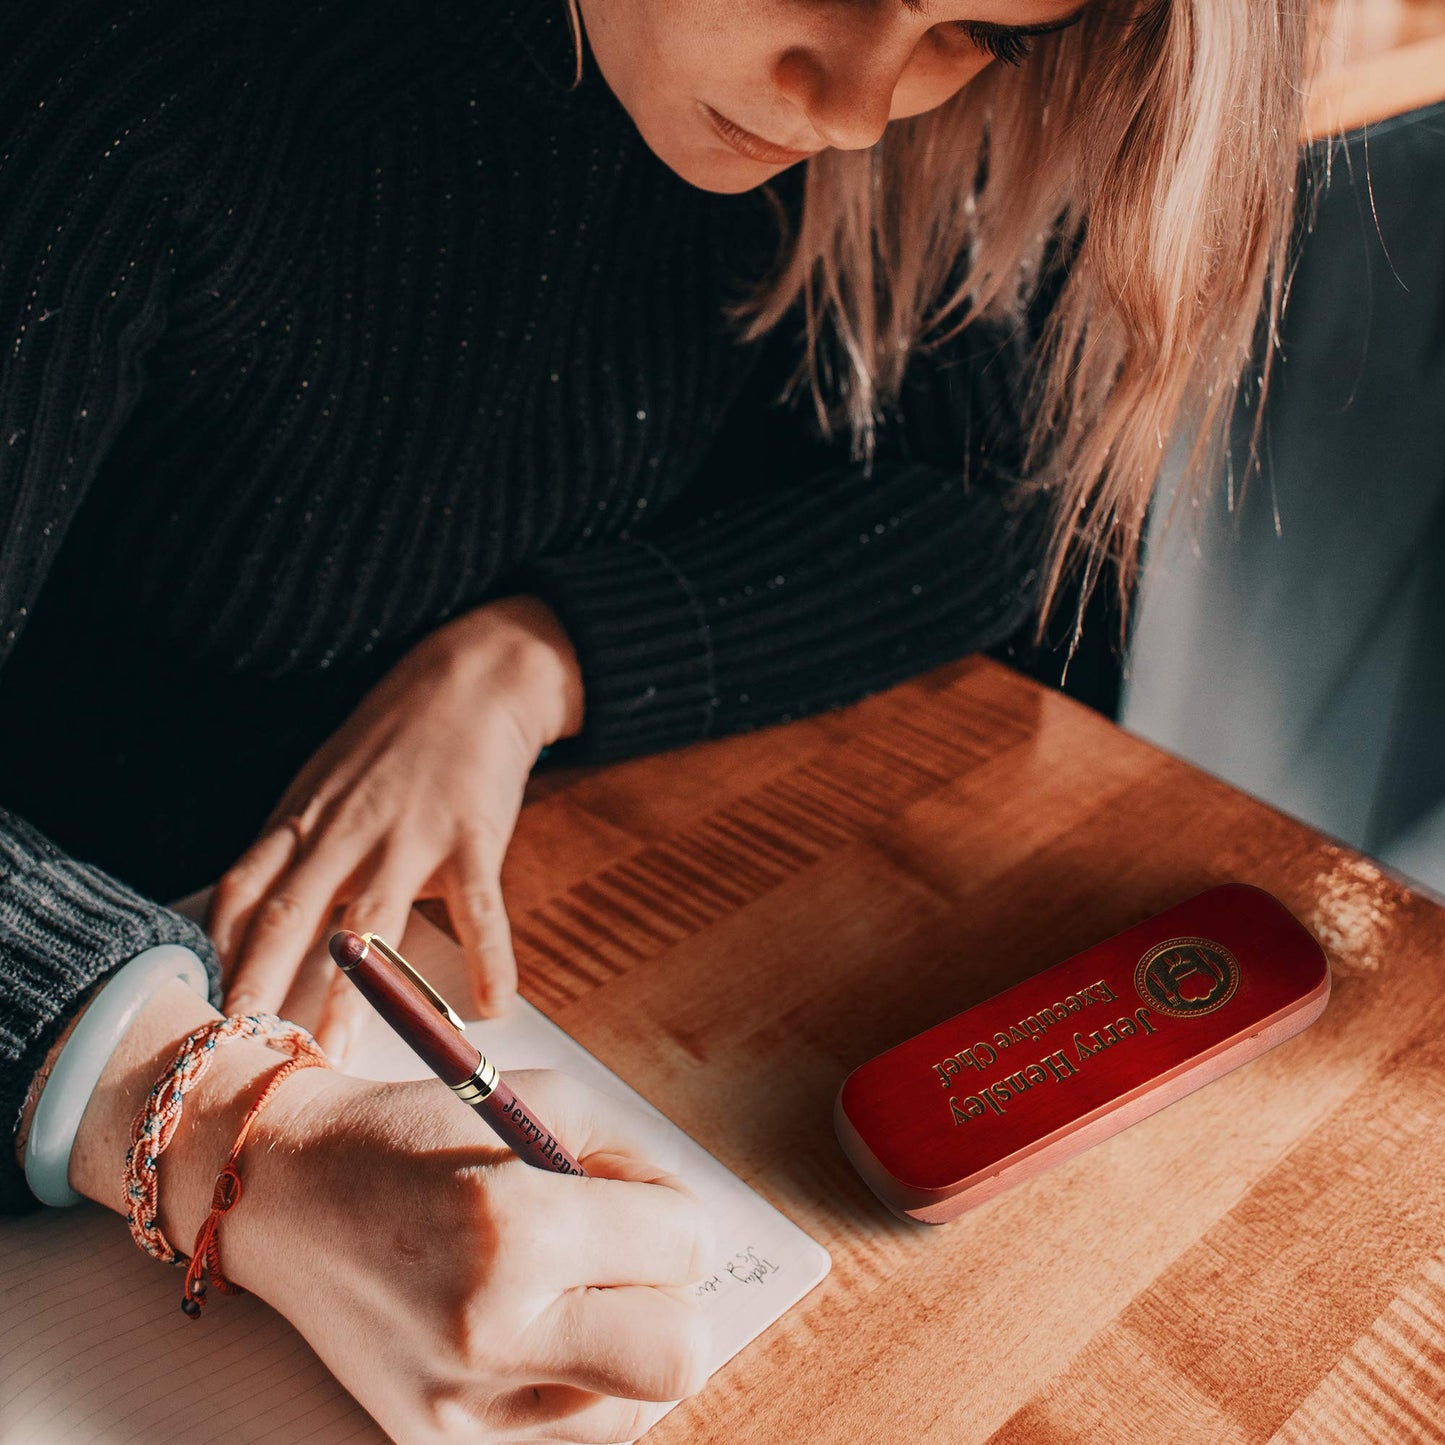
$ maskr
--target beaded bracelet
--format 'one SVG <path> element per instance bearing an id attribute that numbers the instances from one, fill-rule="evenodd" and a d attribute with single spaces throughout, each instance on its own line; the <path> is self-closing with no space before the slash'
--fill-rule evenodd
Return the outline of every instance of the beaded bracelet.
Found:
<path id="1" fill-rule="evenodd" d="M 159 1227 L 158 1162 L 179 1126 L 184 1096 L 205 1076 L 219 1044 L 233 1038 L 262 1037 L 270 1044 L 284 1048 L 293 1058 L 305 1056 L 325 1065 L 326 1056 L 305 1029 L 270 1014 L 236 1015 L 215 1021 L 193 1032 L 184 1040 L 150 1092 L 135 1121 L 125 1162 L 122 1184 L 132 1238 L 144 1252 L 163 1262 L 177 1264 L 182 1258 Z"/>

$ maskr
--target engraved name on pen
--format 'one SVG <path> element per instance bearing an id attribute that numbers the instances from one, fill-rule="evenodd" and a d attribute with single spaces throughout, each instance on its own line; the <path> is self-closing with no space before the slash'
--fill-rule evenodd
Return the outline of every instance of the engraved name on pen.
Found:
<path id="1" fill-rule="evenodd" d="M 551 1167 L 562 1173 L 572 1174 L 576 1172 L 567 1160 L 559 1142 L 547 1131 L 543 1129 L 532 1120 L 520 1103 L 514 1101 L 506 1112 L 529 1138 L 531 1142 L 540 1144 L 540 1151 Z"/>

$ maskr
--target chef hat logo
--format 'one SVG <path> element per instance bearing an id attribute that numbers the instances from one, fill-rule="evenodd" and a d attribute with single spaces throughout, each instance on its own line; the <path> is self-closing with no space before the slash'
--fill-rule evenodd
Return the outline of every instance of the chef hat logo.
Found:
<path id="1" fill-rule="evenodd" d="M 1135 971 L 1136 991 L 1145 1003 L 1170 1016 L 1184 1018 L 1201 1016 L 1223 1007 L 1234 995 L 1240 979 L 1240 966 L 1229 950 L 1213 940 L 1196 937 L 1169 939 L 1153 948 L 1140 959 Z"/>

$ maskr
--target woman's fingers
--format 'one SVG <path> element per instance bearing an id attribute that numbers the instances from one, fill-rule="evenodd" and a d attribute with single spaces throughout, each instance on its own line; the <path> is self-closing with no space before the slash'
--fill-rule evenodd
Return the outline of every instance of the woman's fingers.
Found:
<path id="1" fill-rule="evenodd" d="M 228 986 L 238 947 L 244 936 L 255 908 L 278 877 L 294 858 L 299 837 L 293 828 L 283 826 L 266 832 L 251 845 L 217 883 L 210 900 L 207 928 L 214 942 Z"/>
<path id="2" fill-rule="evenodd" d="M 662 1402 L 679 1400 L 699 1390 L 709 1375 L 709 1336 L 699 1307 L 681 1292 L 636 1286 L 600 1289 L 578 1288 L 563 1295 L 533 1324 L 528 1343 L 537 1351 L 535 1369 L 541 1378 L 620 1399 Z"/>
<path id="3" fill-rule="evenodd" d="M 228 1013 L 280 1010 L 302 961 L 333 912 L 340 891 L 366 852 L 362 840 L 327 829 L 310 843 L 309 850 L 297 864 L 278 878 L 251 910 L 249 924 L 237 955 L 225 1002 Z"/>
<path id="4" fill-rule="evenodd" d="M 535 1320 L 517 1346 L 529 1359 L 523 1369 L 539 1382 L 492 1399 L 487 1422 L 505 1438 L 543 1439 L 577 1445 L 634 1440 L 657 1420 L 665 1404 L 691 1396 L 705 1384 L 712 1367 L 712 1339 L 697 1304 L 680 1292 L 640 1287 L 569 1290 Z"/>
<path id="5" fill-rule="evenodd" d="M 374 933 L 396 949 L 401 945 L 411 907 L 436 865 L 435 851 L 413 838 L 400 838 L 386 850 L 371 875 L 358 877 L 354 896 L 343 912 L 338 926 L 360 934 Z M 332 978 L 316 1032 L 317 1041 L 338 1066 L 343 1066 L 351 1055 L 355 1039 L 372 1009 L 365 997 L 339 969 L 332 969 Z"/>
<path id="6" fill-rule="evenodd" d="M 501 1394 L 462 1386 L 453 1390 L 451 1399 L 433 1405 L 434 1420 L 445 1437 L 461 1440 L 525 1441 L 529 1445 L 624 1445 L 641 1437 L 666 1411 L 668 1404 L 608 1398 L 567 1385 L 542 1383 L 521 1386 Z"/>
<path id="7" fill-rule="evenodd" d="M 626 1285 L 678 1287 L 699 1281 L 712 1251 L 712 1230 L 702 1210 L 687 1194 L 667 1186 L 601 1178 L 570 1180 L 565 1190 L 540 1191 L 532 1217 L 547 1220 L 545 1237 L 531 1240 L 531 1231 L 521 1232 L 536 1257 L 529 1262 L 529 1271 L 559 1287 L 612 1287 Z"/>
<path id="8" fill-rule="evenodd" d="M 645 1160 L 656 1153 L 656 1129 L 649 1116 L 545 1069 L 507 1073 L 507 1081 L 540 1118 L 591 1170 L 601 1162 L 622 1168 L 582 1179 L 564 1179 L 517 1163 L 496 1199 L 507 1256 L 526 1261 L 530 1279 L 550 1289 L 623 1285 L 682 1286 L 702 1279 L 713 1254 L 711 1221 L 682 1182 Z"/>
<path id="9" fill-rule="evenodd" d="M 550 1069 L 508 1071 L 508 1082 L 587 1168 L 589 1173 L 611 1179 L 663 1184 L 691 1199 L 684 1182 L 677 1178 L 682 1163 L 674 1132 L 658 1116 L 620 1102 L 567 1075 Z"/>
<path id="10" fill-rule="evenodd" d="M 466 830 L 439 876 L 452 925 L 466 961 L 477 1009 L 483 1018 L 501 1012 L 510 1004 L 517 988 L 517 968 L 500 885 L 500 871 L 505 842 L 484 829 Z"/>
<path id="11" fill-rule="evenodd" d="M 556 1411 L 555 1422 L 540 1438 L 559 1445 L 626 1445 L 644 1435 L 666 1411 L 667 1405 L 642 1401 L 604 1398 L 594 1400 L 582 1407 L 561 1408 Z M 554 1398 L 563 1395 L 568 1387 L 541 1387 L 538 1404 L 545 1410 Z"/>

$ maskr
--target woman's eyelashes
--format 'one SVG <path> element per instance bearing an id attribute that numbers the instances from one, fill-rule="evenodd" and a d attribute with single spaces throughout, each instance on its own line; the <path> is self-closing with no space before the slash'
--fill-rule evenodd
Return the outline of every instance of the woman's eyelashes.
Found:
<path id="1" fill-rule="evenodd" d="M 977 48 L 1005 66 L 1018 66 L 1028 57 L 1032 49 L 1032 37 L 997 29 L 977 22 L 961 21 L 955 23 L 959 31 Z"/>

